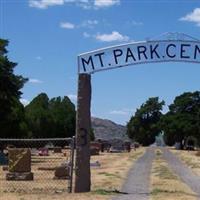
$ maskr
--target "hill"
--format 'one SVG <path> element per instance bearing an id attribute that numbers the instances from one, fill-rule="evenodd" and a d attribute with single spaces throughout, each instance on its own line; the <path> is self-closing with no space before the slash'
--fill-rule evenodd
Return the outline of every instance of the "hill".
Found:
<path id="1" fill-rule="evenodd" d="M 128 138 L 126 134 L 126 127 L 115 123 L 113 121 L 105 119 L 103 119 L 92 117 L 91 121 L 92 123 L 92 127 L 94 130 L 96 140 L 97 139 L 109 140 L 112 139 L 116 138 L 124 140 L 128 140 Z"/>

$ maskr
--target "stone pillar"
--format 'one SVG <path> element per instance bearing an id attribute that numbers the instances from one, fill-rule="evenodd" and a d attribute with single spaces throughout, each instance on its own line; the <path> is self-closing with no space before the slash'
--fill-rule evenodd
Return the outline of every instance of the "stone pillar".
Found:
<path id="1" fill-rule="evenodd" d="M 91 101 L 91 75 L 87 74 L 79 74 L 78 87 L 77 113 L 76 116 L 76 159 L 75 180 L 75 188 L 74 190 L 76 193 L 81 192 L 88 192 L 90 191 L 91 183 L 90 162 L 90 133 L 89 135 L 91 128 L 91 115 L 90 111 Z"/>

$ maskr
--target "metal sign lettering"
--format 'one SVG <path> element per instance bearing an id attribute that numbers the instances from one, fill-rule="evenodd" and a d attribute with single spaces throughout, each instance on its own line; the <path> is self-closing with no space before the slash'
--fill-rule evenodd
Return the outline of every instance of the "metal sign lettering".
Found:
<path id="1" fill-rule="evenodd" d="M 118 46 L 115 46 L 97 50 L 79 55 L 78 60 L 79 73 L 84 73 L 91 74 L 99 71 L 117 68 L 126 66 L 146 63 L 165 62 L 170 62 L 168 61 L 177 62 L 183 62 L 200 63 L 200 41 L 175 40 L 156 40 L 158 41 L 153 41 L 135 42 Z"/>

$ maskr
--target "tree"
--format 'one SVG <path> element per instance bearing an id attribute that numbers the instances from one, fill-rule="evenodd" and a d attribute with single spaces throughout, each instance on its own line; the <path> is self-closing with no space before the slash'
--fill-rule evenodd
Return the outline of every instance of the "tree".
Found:
<path id="1" fill-rule="evenodd" d="M 20 90 L 23 86 L 27 79 L 23 78 L 22 76 L 16 75 L 14 73 L 14 69 L 18 63 L 10 62 L 7 56 L 7 51 L 6 47 L 8 46 L 8 41 L 6 40 L 0 39 L 0 109 L 0 129 L 1 137 L 22 137 L 26 128 L 25 122 L 23 121 L 24 117 L 24 110 L 19 100 L 22 93 Z"/>
<path id="2" fill-rule="evenodd" d="M 39 138 L 43 137 L 47 138 L 54 137 L 71 137 L 76 134 L 75 133 L 75 114 L 76 116 L 75 107 L 73 103 L 72 103 L 68 97 L 60 98 L 62 97 L 56 97 L 49 100 L 48 96 L 44 93 L 41 93 L 35 98 L 31 101 L 29 105 L 25 107 L 26 115 L 27 123 L 28 123 L 30 130 L 29 136 Z"/>
<path id="3" fill-rule="evenodd" d="M 30 102 L 30 104 L 25 107 L 26 119 L 30 129 L 29 136 L 35 138 L 40 138 L 44 137 L 44 138 L 53 136 L 54 128 L 54 122 L 49 110 L 49 100 L 48 96 L 44 93 L 42 93 L 40 94 Z"/>
<path id="4" fill-rule="evenodd" d="M 76 114 L 75 107 L 74 105 L 66 95 L 64 98 L 59 97 L 53 98 L 49 101 L 49 108 L 50 112 L 53 117 L 54 122 L 55 126 L 55 134 L 53 134 L 57 137 L 71 137 L 75 135 L 75 130 Z"/>
<path id="5" fill-rule="evenodd" d="M 173 103 L 169 107 L 169 112 L 164 116 L 163 116 L 160 124 L 165 132 L 165 138 L 166 142 L 168 145 L 172 145 L 176 142 L 181 142 L 185 139 L 190 136 L 196 137 L 200 145 L 200 91 L 195 91 L 197 92 L 188 92 L 184 93 L 179 96 L 176 97 Z"/>
<path id="6" fill-rule="evenodd" d="M 127 133 L 129 137 L 140 143 L 145 146 L 152 144 L 155 140 L 155 136 L 162 130 L 158 127 L 158 123 L 162 115 L 161 111 L 164 104 L 165 104 L 164 101 L 159 102 L 159 98 L 157 97 L 151 97 L 153 98 L 149 98 L 139 109 L 138 108 L 134 116 L 133 115 L 127 125 Z"/>

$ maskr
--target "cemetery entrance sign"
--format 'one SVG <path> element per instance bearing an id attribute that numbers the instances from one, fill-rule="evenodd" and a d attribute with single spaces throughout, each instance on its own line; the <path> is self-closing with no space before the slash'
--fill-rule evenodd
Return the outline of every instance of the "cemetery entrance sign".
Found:
<path id="1" fill-rule="evenodd" d="M 113 69 L 130 65 L 149 63 L 170 62 L 187 62 L 200 64 L 200 40 L 194 38 L 185 34 L 173 33 L 168 33 L 163 35 L 168 37 L 164 39 L 156 40 L 149 40 L 142 42 L 132 42 L 132 43 L 109 47 L 81 54 L 78 57 L 78 76 L 79 74 L 78 83 L 77 113 L 76 120 L 76 161 L 75 192 L 86 192 L 90 191 L 91 182 L 90 177 L 90 141 L 89 134 L 91 130 L 91 115 L 90 111 L 91 99 L 91 74 L 99 71 Z"/>
<path id="2" fill-rule="evenodd" d="M 177 62 L 187 62 L 200 63 L 200 41 L 186 41 L 182 40 L 174 41 L 166 41 L 162 40 L 160 41 L 154 41 L 136 42 L 118 46 L 110 47 L 90 52 L 82 54 L 78 56 L 79 69 L 79 73 L 86 73 L 90 74 L 99 71 L 121 67 L 131 65 L 141 64 L 145 63 L 166 62 L 170 61 Z"/>

